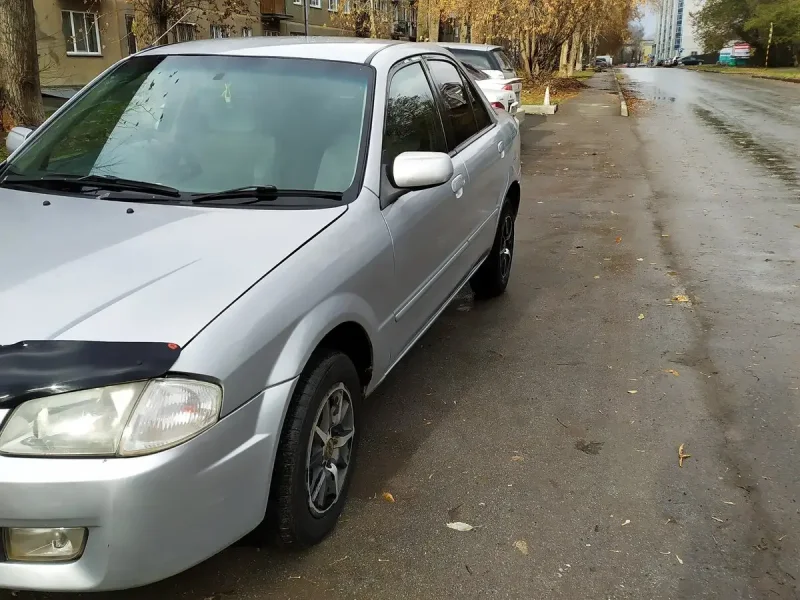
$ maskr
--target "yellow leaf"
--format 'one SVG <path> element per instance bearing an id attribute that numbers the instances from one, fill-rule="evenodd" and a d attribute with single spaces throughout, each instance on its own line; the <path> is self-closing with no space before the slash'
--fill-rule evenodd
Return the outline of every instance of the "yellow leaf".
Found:
<path id="1" fill-rule="evenodd" d="M 645 315 L 641 313 L 638 316 L 638 318 L 639 320 L 643 320 L 645 317 Z"/>
<path id="2" fill-rule="evenodd" d="M 524 555 L 528 555 L 529 551 L 526 541 L 522 540 L 518 540 L 514 542 L 513 547 L 517 550 Z"/>
<path id="3" fill-rule="evenodd" d="M 683 294 L 680 294 L 673 297 L 673 301 L 681 303 L 685 303 L 690 302 L 690 300 L 688 296 Z"/>
<path id="4" fill-rule="evenodd" d="M 384 500 L 390 503 L 395 503 L 395 500 L 392 494 L 388 492 L 383 492 L 382 496 Z"/>
<path id="5" fill-rule="evenodd" d="M 631 394 L 635 394 L 639 391 L 637 390 L 628 390 L 628 393 Z"/>
<path id="6" fill-rule="evenodd" d="M 666 373 L 671 374 L 677 377 L 679 376 L 679 372 L 677 370 L 673 369 L 667 369 L 663 371 Z"/>
<path id="7" fill-rule="evenodd" d="M 622 238 L 623 237 L 619 236 L 615 239 L 615 243 L 619 244 L 622 240 Z"/>

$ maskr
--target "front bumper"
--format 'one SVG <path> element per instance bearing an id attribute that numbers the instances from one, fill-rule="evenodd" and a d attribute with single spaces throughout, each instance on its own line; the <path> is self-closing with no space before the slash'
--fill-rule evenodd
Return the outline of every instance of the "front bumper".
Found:
<path id="1" fill-rule="evenodd" d="M 152 455 L 132 458 L 88 459 L 0 457 L 0 527 L 87 527 L 89 532 L 83 556 L 70 563 L 36 563 L 0 561 L 0 587 L 21 590 L 60 591 L 93 591 L 123 589 L 148 584 L 181 572 L 219 552 L 255 528 L 264 517 L 281 424 L 296 379 L 269 388 L 206 431 L 183 445 Z"/>

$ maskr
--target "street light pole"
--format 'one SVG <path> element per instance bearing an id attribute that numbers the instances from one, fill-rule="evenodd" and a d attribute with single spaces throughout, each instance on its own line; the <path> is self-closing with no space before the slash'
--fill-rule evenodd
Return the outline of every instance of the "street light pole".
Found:
<path id="1" fill-rule="evenodd" d="M 303 0 L 304 20 L 304 35 L 307 37 L 309 34 L 309 25 L 308 21 L 309 11 L 308 5 L 310 0 Z"/>

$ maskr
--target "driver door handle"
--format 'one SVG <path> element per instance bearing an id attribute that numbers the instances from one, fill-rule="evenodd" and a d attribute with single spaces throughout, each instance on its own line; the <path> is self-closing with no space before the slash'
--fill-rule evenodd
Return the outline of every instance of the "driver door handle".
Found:
<path id="1" fill-rule="evenodd" d="M 465 183 L 465 179 L 462 174 L 458 174 L 452 179 L 451 186 L 452 190 L 455 194 L 456 198 L 460 198 L 462 196 Z"/>
<path id="2" fill-rule="evenodd" d="M 499 141 L 501 142 L 498 142 L 497 149 L 498 151 L 501 155 L 501 157 L 504 157 L 504 153 L 505 145 L 503 141 Z"/>

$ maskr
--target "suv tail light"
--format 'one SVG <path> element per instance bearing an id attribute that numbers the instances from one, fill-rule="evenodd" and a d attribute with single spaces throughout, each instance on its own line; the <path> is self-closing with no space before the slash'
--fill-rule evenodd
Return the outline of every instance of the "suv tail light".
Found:
<path id="1" fill-rule="evenodd" d="M 510 84 L 505 84 L 502 89 L 506 91 L 513 91 L 513 86 Z"/>
<path id="2" fill-rule="evenodd" d="M 491 105 L 496 110 L 505 110 L 505 109 L 504 105 L 500 102 L 492 102 Z"/>

